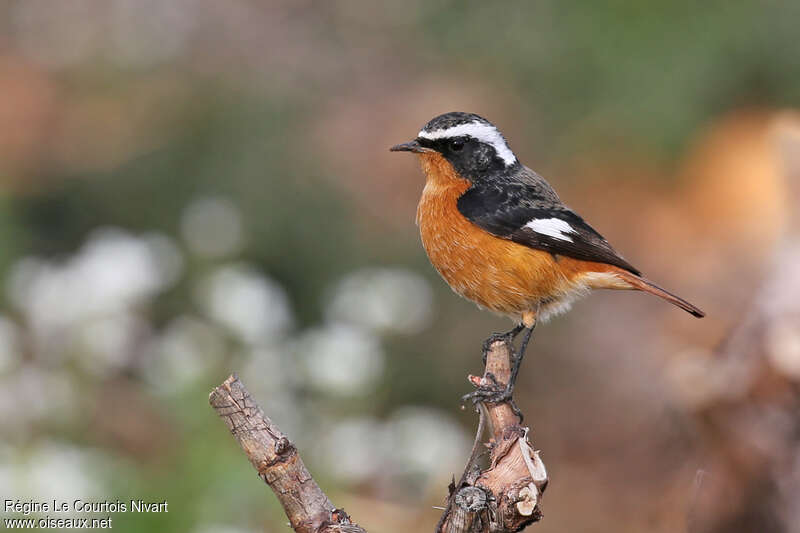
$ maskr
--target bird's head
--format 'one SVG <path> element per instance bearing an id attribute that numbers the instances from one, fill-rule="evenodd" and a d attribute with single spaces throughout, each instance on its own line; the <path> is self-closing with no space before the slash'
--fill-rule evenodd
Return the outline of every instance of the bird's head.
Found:
<path id="1" fill-rule="evenodd" d="M 508 146 L 502 134 L 492 123 L 476 114 L 460 112 L 451 112 L 434 117 L 424 126 L 414 140 L 391 147 L 390 151 L 407 151 L 419 154 L 438 154 L 449 162 L 461 176 L 473 181 L 489 174 L 506 171 L 518 165 L 518 160 Z"/>

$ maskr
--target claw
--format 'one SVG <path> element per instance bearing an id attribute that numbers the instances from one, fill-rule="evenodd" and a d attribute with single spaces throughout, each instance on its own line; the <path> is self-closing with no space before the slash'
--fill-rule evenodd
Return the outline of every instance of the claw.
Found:
<path id="1" fill-rule="evenodd" d="M 508 342 L 512 340 L 511 332 L 495 332 L 483 341 L 482 350 L 485 356 L 489 350 L 492 343 L 499 341 L 504 342 Z"/>
<path id="2" fill-rule="evenodd" d="M 507 387 L 499 386 L 492 377 L 493 384 L 483 383 L 476 388 L 477 389 L 461 397 L 463 402 L 470 401 L 474 404 L 481 402 L 492 403 L 501 403 L 511 399 L 511 391 Z"/>
<path id="3" fill-rule="evenodd" d="M 495 385 L 482 384 L 474 391 L 464 395 L 461 399 L 463 403 L 470 402 L 474 405 L 481 403 L 508 403 L 511 408 L 514 415 L 519 418 L 521 424 L 524 417 L 521 411 L 517 406 L 512 397 L 512 391 L 505 387 L 498 386 L 495 381 Z"/>
<path id="4" fill-rule="evenodd" d="M 496 332 L 489 336 L 484 342 L 482 346 L 482 360 L 484 365 L 486 364 L 487 356 L 487 352 L 489 351 L 491 344 L 497 341 L 507 342 L 512 351 L 512 358 L 513 356 L 513 347 L 512 342 L 524 327 L 521 323 L 507 332 Z"/>

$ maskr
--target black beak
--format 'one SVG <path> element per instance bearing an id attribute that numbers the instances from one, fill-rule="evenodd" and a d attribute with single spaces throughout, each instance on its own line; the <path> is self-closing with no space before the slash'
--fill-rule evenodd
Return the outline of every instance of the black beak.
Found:
<path id="1" fill-rule="evenodd" d="M 416 139 L 411 141 L 404 143 L 396 145 L 390 148 L 390 151 L 396 152 L 401 151 L 405 151 L 417 153 L 420 153 L 428 151 L 428 149 L 420 145 Z"/>

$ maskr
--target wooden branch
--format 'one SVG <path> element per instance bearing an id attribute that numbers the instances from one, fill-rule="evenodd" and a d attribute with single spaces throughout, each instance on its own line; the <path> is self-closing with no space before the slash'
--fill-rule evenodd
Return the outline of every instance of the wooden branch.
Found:
<path id="1" fill-rule="evenodd" d="M 449 533 L 484 532 L 515 532 L 542 518 L 541 499 L 548 482 L 545 466 L 528 440 L 529 429 L 521 427 L 519 417 L 515 415 L 510 401 L 505 402 L 481 404 L 481 409 L 485 409 L 491 436 L 488 446 L 490 451 L 488 468 L 482 471 L 478 470 L 474 464 L 468 464 L 458 486 L 453 487 L 447 508 L 440 522 L 440 531 Z M 483 377 L 469 376 L 474 385 L 487 385 L 495 382 L 504 387 L 511 374 L 510 361 L 512 348 L 507 341 L 490 339 L 485 347 L 486 365 Z"/>
<path id="2" fill-rule="evenodd" d="M 367 533 L 360 527 L 351 523 L 347 514 L 342 509 L 336 509 L 307 470 L 295 447 L 281 431 L 262 411 L 235 373 L 210 393 L 209 402 L 226 424 L 259 475 L 271 488 L 285 510 L 291 526 L 298 533 Z"/>
<path id="3" fill-rule="evenodd" d="M 541 498 L 548 482 L 545 468 L 539 456 L 528 441 L 528 428 L 522 427 L 509 401 L 496 404 L 481 404 L 481 417 L 473 451 L 458 485 L 452 484 L 447 508 L 437 527 L 437 532 L 458 533 L 477 532 L 508 533 L 518 531 L 541 518 Z M 292 527 L 298 533 L 366 533 L 362 528 L 352 523 L 344 511 L 335 507 L 314 480 L 303 463 L 295 447 L 274 423 L 266 417 L 237 376 L 233 375 L 212 391 L 209 398 L 210 404 L 224 421 L 259 475 L 272 489 L 285 511 Z M 477 385 L 492 383 L 505 386 L 510 376 L 510 345 L 505 340 L 491 340 L 483 347 L 488 360 L 482 379 L 470 375 L 470 380 Z M 482 470 L 476 465 L 486 420 L 492 437 L 487 445 L 490 451 L 488 467 Z"/>

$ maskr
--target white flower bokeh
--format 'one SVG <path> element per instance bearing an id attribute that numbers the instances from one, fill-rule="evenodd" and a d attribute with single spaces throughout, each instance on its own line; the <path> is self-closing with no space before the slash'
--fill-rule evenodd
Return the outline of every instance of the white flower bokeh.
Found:
<path id="1" fill-rule="evenodd" d="M 436 409 L 416 406 L 404 406 L 396 410 L 388 421 L 389 439 L 392 444 L 392 458 L 395 463 L 402 466 L 402 472 L 428 476 L 432 472 L 455 471 L 463 467 L 463 459 L 468 455 L 470 442 L 463 429 L 448 415 Z"/>
<path id="2" fill-rule="evenodd" d="M 119 313 L 88 321 L 77 328 L 76 335 L 78 337 L 76 349 L 78 363 L 87 374 L 99 377 L 104 377 L 112 375 L 124 367 L 130 360 L 139 340 L 150 338 L 152 334 L 151 326 L 147 320 L 142 317 L 132 313 Z"/>
<path id="3" fill-rule="evenodd" d="M 326 306 L 326 317 L 332 321 L 343 321 L 361 325 L 382 333 L 393 333 L 414 334 L 425 328 L 430 321 L 433 310 L 433 298 L 430 286 L 424 278 L 408 270 L 395 268 L 365 268 L 349 274 L 337 283 Z"/>
<path id="4" fill-rule="evenodd" d="M 74 415 L 78 404 L 78 392 L 73 380 L 66 374 L 56 369 L 44 368 L 31 362 L 23 365 L 13 373 L 0 378 L 0 435 L 4 434 L 9 438 L 21 439 L 27 434 L 27 430 L 38 423 L 49 421 L 63 421 Z M 20 409 L 20 403 L 24 403 L 24 409 Z"/>
<path id="5" fill-rule="evenodd" d="M 235 264 L 221 267 L 201 281 L 196 292 L 200 304 L 208 316 L 237 335 L 244 342 L 253 344 L 270 342 L 283 336 L 293 325 L 293 317 L 288 298 L 284 290 L 279 284 L 248 265 Z"/>
<path id="6" fill-rule="evenodd" d="M 412 406 L 399 407 L 386 421 L 367 416 L 346 419 L 322 431 L 316 447 L 312 450 L 319 463 L 326 465 L 331 475 L 341 482 L 353 484 L 382 480 L 389 483 L 400 478 L 414 486 L 422 488 L 439 481 L 462 468 L 464 459 L 469 452 L 470 440 L 458 423 L 447 414 L 435 409 Z"/>
<path id="7" fill-rule="evenodd" d="M 385 468 L 389 453 L 386 426 L 379 420 L 372 417 L 357 417 L 339 421 L 325 433 L 312 452 L 320 464 L 325 464 L 329 472 L 337 479 L 353 484 L 364 483 L 377 476 L 383 467 Z"/>
<path id="8" fill-rule="evenodd" d="M 180 262 L 178 253 L 167 237 L 154 234 L 142 239 L 117 228 L 102 228 L 93 232 L 87 241 L 75 254 L 64 261 L 54 261 L 31 257 L 22 259 L 15 264 L 9 277 L 8 291 L 13 303 L 23 314 L 37 337 L 44 338 L 68 329 L 85 320 L 124 311 L 145 301 L 172 285 L 179 278 Z"/>
<path id="9" fill-rule="evenodd" d="M 94 500 L 108 496 L 108 491 L 104 473 L 108 462 L 105 455 L 94 449 L 76 446 L 65 442 L 46 440 L 26 449 L 0 448 L 0 493 L 10 495 L 19 499 L 35 499 L 39 501 L 48 501 L 57 500 L 70 502 L 76 499 Z"/>
<path id="10" fill-rule="evenodd" d="M 338 396 L 362 396 L 374 390 L 383 371 L 385 357 L 378 337 L 368 329 L 339 322 L 310 330 L 302 334 L 294 345 L 294 351 L 299 360 L 302 361 L 309 385 L 319 391 Z"/>
<path id="11" fill-rule="evenodd" d="M 218 363 L 226 351 L 224 342 L 218 330 L 209 323 L 196 317 L 188 316 L 179 316 L 171 321 L 166 328 L 152 339 L 141 363 L 143 377 L 160 392 L 166 394 L 176 393 L 208 374 L 211 368 Z"/>

